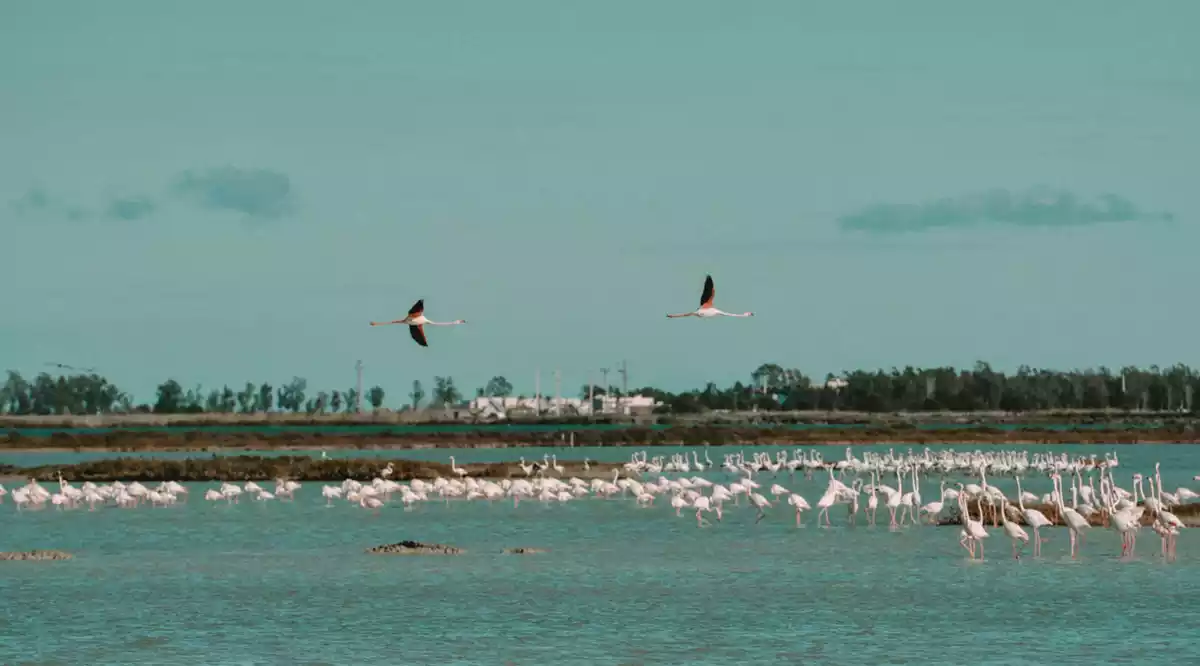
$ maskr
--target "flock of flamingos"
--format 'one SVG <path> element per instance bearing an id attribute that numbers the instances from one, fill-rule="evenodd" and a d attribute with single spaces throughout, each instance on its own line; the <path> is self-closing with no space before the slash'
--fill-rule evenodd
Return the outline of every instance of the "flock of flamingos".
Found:
<path id="1" fill-rule="evenodd" d="M 1021 451 L 892 453 L 854 456 L 848 447 L 843 461 L 826 462 L 817 450 L 754 454 L 728 453 L 718 469 L 704 449 L 704 461 L 697 452 L 649 458 L 644 450 L 634 453 L 628 462 L 613 469 L 613 478 L 562 478 L 565 468 L 551 455 L 536 463 L 518 462 L 525 478 L 491 480 L 472 477 L 450 457 L 454 478 L 415 479 L 407 483 L 393 482 L 391 463 L 369 482 L 347 479 L 338 485 L 324 485 L 320 491 L 328 506 L 339 500 L 375 512 L 396 497 L 406 509 L 431 500 L 512 500 L 515 508 L 523 500 L 546 504 L 569 502 L 585 498 L 632 498 L 634 506 L 646 508 L 668 504 L 678 516 L 694 512 L 698 528 L 713 526 L 706 513 L 720 522 L 729 506 L 745 506 L 756 511 L 755 525 L 767 515 L 766 510 L 784 504 L 794 510 L 796 527 L 803 526 L 803 511 L 816 510 L 816 526 L 831 527 L 830 510 L 836 505 L 846 506 L 848 524 L 855 524 L 861 511 L 868 525 L 876 526 L 878 509 L 885 508 L 888 528 L 927 524 L 960 524 L 959 542 L 971 559 L 982 559 L 989 526 L 1011 540 L 1013 557 L 1018 558 L 1031 543 L 1034 557 L 1041 556 L 1042 529 L 1063 525 L 1069 533 L 1071 558 L 1078 558 L 1088 530 L 1095 526 L 1115 530 L 1122 536 L 1121 556 L 1133 556 L 1140 530 L 1146 524 L 1160 537 L 1160 554 L 1167 561 L 1175 560 L 1176 537 L 1186 524 L 1173 512 L 1200 496 L 1183 486 L 1170 493 L 1163 488 L 1158 464 L 1152 475 L 1133 474 L 1126 489 L 1117 482 L 1118 457 L 1114 454 L 1072 458 L 1066 454 Z M 60 478 L 58 492 L 50 492 L 34 480 L 9 492 L 0 485 L 0 503 L 9 494 L 17 509 L 103 507 L 169 506 L 188 496 L 188 487 L 171 480 L 150 488 L 138 482 L 74 486 Z M 302 484 L 277 478 L 272 492 L 254 482 L 221 484 L 204 492 L 205 501 L 234 504 L 244 495 L 258 501 L 292 500 Z M 794 481 L 798 472 L 807 480 L 829 478 L 814 508 L 805 497 L 778 482 L 781 474 Z M 1029 476 L 1049 478 L 1053 490 L 1040 496 L 1023 489 L 1021 479 Z M 920 491 L 922 477 L 940 477 L 938 495 L 925 504 Z M 1001 477 L 1015 480 L 1015 495 L 1011 498 L 988 480 Z M 724 483 L 699 476 L 705 472 L 726 474 Z M 973 482 L 946 482 L 956 476 Z M 582 469 L 587 473 L 590 461 L 584 459 Z"/>

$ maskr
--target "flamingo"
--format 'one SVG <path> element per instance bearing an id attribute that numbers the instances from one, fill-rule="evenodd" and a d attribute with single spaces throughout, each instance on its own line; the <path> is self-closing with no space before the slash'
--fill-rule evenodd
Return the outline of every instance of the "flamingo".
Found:
<path id="1" fill-rule="evenodd" d="M 869 524 L 874 527 L 876 523 L 876 514 L 878 506 L 878 498 L 876 489 L 878 484 L 877 481 L 876 473 L 872 471 L 872 482 L 869 487 L 870 489 L 867 505 L 867 512 L 869 516 Z"/>
<path id="2" fill-rule="evenodd" d="M 762 520 L 766 515 L 762 508 L 770 508 L 771 506 L 770 502 L 762 495 L 757 493 L 748 492 L 749 500 L 758 512 L 755 522 L 755 525 Z"/>
<path id="3" fill-rule="evenodd" d="M 980 520 L 976 521 L 970 517 L 969 508 L 963 486 L 960 482 L 958 500 L 964 528 L 961 535 L 960 544 L 970 552 L 972 559 L 976 558 L 974 546 L 979 545 L 979 559 L 983 559 L 984 554 L 983 539 L 989 537 L 982 522 L 983 517 L 981 508 Z"/>
<path id="4" fill-rule="evenodd" d="M 694 501 L 693 505 L 696 509 L 697 526 L 701 527 L 709 523 L 702 518 L 702 512 L 706 512 L 711 511 L 711 501 L 709 497 L 701 496 Z"/>
<path id="5" fill-rule="evenodd" d="M 1025 521 L 1032 529 L 1034 533 L 1033 537 L 1034 547 L 1034 557 L 1039 557 L 1041 553 L 1041 545 L 1043 540 L 1039 533 L 1040 528 L 1054 525 L 1043 513 L 1036 509 L 1025 508 L 1025 495 L 1028 494 L 1022 491 L 1020 476 L 1016 476 L 1016 482 L 1018 493 L 1018 506 L 1023 515 Z"/>
<path id="6" fill-rule="evenodd" d="M 1009 507 L 1007 497 L 1001 500 L 1000 514 L 1002 525 L 1004 530 L 1011 540 L 1012 546 L 1012 551 L 1014 559 L 1019 559 L 1020 556 L 1016 547 L 1017 541 L 1022 541 L 1022 552 L 1025 544 L 1029 543 L 1029 536 L 1022 528 L 1015 523 L 1010 521 L 1007 516 L 1007 511 Z"/>
<path id="7" fill-rule="evenodd" d="M 749 317 L 753 316 L 753 312 L 747 312 L 739 314 L 725 312 L 718 309 L 713 306 L 715 291 L 713 281 L 710 274 L 706 278 L 702 294 L 700 306 L 697 310 L 691 312 L 675 314 L 667 314 L 668 318 L 694 317 L 709 318 L 717 316 L 740 317 Z"/>
<path id="8" fill-rule="evenodd" d="M 811 508 L 805 498 L 798 494 L 792 493 L 787 500 L 789 504 L 795 507 L 796 515 L 796 526 L 800 528 L 802 520 L 802 511 L 807 510 Z"/>
<path id="9" fill-rule="evenodd" d="M 1082 540 L 1084 529 L 1090 528 L 1090 524 L 1076 511 L 1070 507 L 1066 507 L 1063 500 L 1061 481 L 1061 476 L 1056 472 L 1052 477 L 1055 483 L 1057 493 L 1056 497 L 1059 513 L 1069 530 L 1070 538 L 1070 548 L 1072 558 L 1078 558 L 1079 545 L 1078 541 Z"/>
<path id="10" fill-rule="evenodd" d="M 365 495 L 359 497 L 359 505 L 363 508 L 373 509 L 376 515 L 378 514 L 380 508 L 383 504 L 383 502 L 377 498 Z"/>
<path id="11" fill-rule="evenodd" d="M 460 319 L 449 322 L 437 322 L 427 319 L 424 315 L 424 306 L 423 299 L 416 302 L 410 309 L 406 317 L 400 320 L 395 320 L 387 322 L 370 322 L 371 326 L 389 325 L 400 324 L 409 326 L 410 333 L 415 342 L 422 347 L 428 347 L 423 325 L 446 326 L 465 324 L 465 320 Z"/>

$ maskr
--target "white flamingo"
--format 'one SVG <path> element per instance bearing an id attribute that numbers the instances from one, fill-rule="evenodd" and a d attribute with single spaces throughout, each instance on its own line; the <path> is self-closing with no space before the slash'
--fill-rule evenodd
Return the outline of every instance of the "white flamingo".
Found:
<path id="1" fill-rule="evenodd" d="M 1050 526 L 1053 524 L 1043 513 L 1035 509 L 1030 509 L 1025 507 L 1025 497 L 1030 494 L 1022 491 L 1020 477 L 1016 476 L 1016 482 L 1018 493 L 1018 506 L 1026 523 L 1031 527 L 1034 533 L 1033 537 L 1034 549 L 1034 557 L 1039 557 L 1041 553 L 1041 545 L 1044 541 L 1040 535 L 1039 528 Z"/>
<path id="2" fill-rule="evenodd" d="M 427 319 L 424 315 L 424 306 L 423 299 L 416 302 L 410 309 L 406 317 L 400 320 L 395 320 L 387 322 L 370 322 L 371 326 L 392 325 L 398 324 L 409 326 L 410 335 L 417 344 L 427 348 L 428 344 L 424 330 L 424 325 L 441 326 L 448 326 L 466 324 L 465 320 L 459 319 L 448 322 L 437 322 Z"/>
<path id="3" fill-rule="evenodd" d="M 668 318 L 696 317 L 703 318 L 709 318 L 718 316 L 739 317 L 749 317 L 753 316 L 753 312 L 747 312 L 739 314 L 725 312 L 718 309 L 713 306 L 715 291 L 711 275 L 707 275 L 705 281 L 702 293 L 700 307 L 696 310 L 691 312 L 675 314 L 667 314 Z"/>

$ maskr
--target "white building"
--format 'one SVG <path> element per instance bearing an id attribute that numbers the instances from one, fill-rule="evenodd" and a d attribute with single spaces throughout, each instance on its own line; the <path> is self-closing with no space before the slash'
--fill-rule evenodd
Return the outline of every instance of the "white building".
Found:
<path id="1" fill-rule="evenodd" d="M 613 414 L 631 415 L 648 412 L 662 404 L 651 397 L 636 395 L 617 398 L 610 396 L 595 396 L 595 410 L 586 399 L 543 396 L 539 399 L 526 397 L 476 397 L 468 403 L 468 410 L 478 418 L 501 420 L 518 416 L 583 416 Z"/>

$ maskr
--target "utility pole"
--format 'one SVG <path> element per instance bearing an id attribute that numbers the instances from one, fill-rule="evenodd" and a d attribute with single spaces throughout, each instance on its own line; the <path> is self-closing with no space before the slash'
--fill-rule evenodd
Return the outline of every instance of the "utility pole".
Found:
<path id="1" fill-rule="evenodd" d="M 557 367 L 554 374 L 555 386 L 555 405 L 554 412 L 556 417 L 561 416 L 561 371 Z"/>
<path id="2" fill-rule="evenodd" d="M 540 417 L 541 412 L 540 407 L 540 401 L 541 397 L 540 390 L 540 367 L 535 370 L 535 414 Z"/>
<path id="3" fill-rule="evenodd" d="M 605 407 L 607 406 L 609 399 L 611 399 L 611 388 L 607 379 L 610 368 L 601 368 L 604 394 L 602 398 L 602 412 L 606 411 Z"/>
<path id="4" fill-rule="evenodd" d="M 357 376 L 356 383 L 356 403 L 355 407 L 356 413 L 361 413 L 362 391 L 362 377 L 363 365 L 361 360 L 358 360 L 355 367 Z"/>
<path id="5" fill-rule="evenodd" d="M 588 410 L 589 418 L 594 421 L 595 412 L 594 407 L 594 376 L 589 375 Z"/>
<path id="6" fill-rule="evenodd" d="M 625 360 L 621 360 L 621 367 L 618 371 L 622 378 L 622 396 L 626 396 L 628 389 L 628 374 Z M 618 397 L 617 410 L 619 414 L 621 412 L 620 407 L 619 399 Z"/>

